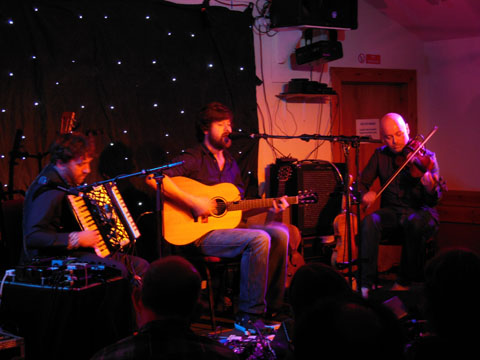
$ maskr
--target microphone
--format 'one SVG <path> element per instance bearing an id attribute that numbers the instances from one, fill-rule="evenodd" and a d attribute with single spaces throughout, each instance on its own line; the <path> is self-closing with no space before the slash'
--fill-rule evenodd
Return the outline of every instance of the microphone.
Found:
<path id="1" fill-rule="evenodd" d="M 78 196 L 80 195 L 80 191 L 79 191 L 75 188 L 67 188 L 60 185 L 47 178 L 46 176 L 42 176 L 38 179 L 37 183 L 45 187 L 62 191 L 67 193 L 68 194 Z"/>
<path id="2" fill-rule="evenodd" d="M 249 138 L 253 139 L 255 138 L 257 134 L 251 134 L 240 132 L 233 132 L 228 135 L 228 137 L 232 140 L 233 140 L 245 138 Z"/>

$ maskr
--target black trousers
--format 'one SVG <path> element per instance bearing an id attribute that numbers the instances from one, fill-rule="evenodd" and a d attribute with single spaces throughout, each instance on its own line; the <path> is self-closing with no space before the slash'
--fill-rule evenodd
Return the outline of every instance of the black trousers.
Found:
<path id="1" fill-rule="evenodd" d="M 400 239 L 402 245 L 402 252 L 399 272 L 397 282 L 405 285 L 414 280 L 421 280 L 423 277 L 423 270 L 426 259 L 426 241 L 438 230 L 438 222 L 429 209 L 382 208 L 375 212 L 366 216 L 361 223 L 359 248 L 360 252 L 360 281 L 362 287 L 370 287 L 375 283 L 377 275 L 378 250 L 381 239 L 390 238 Z"/>

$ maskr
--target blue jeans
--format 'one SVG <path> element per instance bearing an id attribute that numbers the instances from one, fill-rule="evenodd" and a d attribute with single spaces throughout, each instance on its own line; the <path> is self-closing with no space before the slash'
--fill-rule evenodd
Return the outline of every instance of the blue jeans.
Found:
<path id="1" fill-rule="evenodd" d="M 218 230 L 211 231 L 197 246 L 204 255 L 226 258 L 233 258 L 241 256 L 240 274 L 239 311 L 260 315 L 264 313 L 267 305 L 270 310 L 278 309 L 283 303 L 287 270 L 288 230 L 285 225 L 278 223 L 272 223 L 267 226 L 257 226 L 249 228 L 241 228 Z"/>

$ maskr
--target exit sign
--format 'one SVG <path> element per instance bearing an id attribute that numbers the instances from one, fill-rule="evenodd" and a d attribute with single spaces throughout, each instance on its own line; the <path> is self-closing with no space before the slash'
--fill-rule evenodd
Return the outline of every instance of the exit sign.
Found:
<path id="1" fill-rule="evenodd" d="M 376 54 L 366 54 L 366 63 L 369 64 L 380 64 L 381 62 L 381 56 Z"/>

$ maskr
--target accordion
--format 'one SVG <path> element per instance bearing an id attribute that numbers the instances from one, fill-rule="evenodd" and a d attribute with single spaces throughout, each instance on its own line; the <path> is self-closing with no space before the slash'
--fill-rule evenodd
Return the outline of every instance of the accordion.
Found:
<path id="1" fill-rule="evenodd" d="M 68 199 L 74 214 L 79 224 L 83 230 L 91 230 L 96 232 L 98 239 L 97 247 L 95 251 L 97 255 L 103 258 L 113 253 L 120 251 L 139 237 L 140 233 L 117 187 L 114 183 L 110 182 L 94 187 L 80 196 L 72 195 L 68 195 Z"/>

